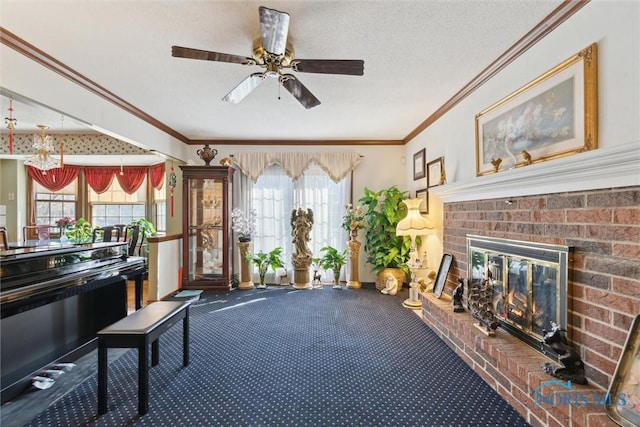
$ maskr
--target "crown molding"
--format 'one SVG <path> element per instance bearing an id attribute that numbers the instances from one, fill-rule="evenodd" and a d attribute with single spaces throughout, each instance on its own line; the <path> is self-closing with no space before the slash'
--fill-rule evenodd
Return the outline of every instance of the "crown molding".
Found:
<path id="1" fill-rule="evenodd" d="M 164 132 L 185 143 L 189 142 L 188 138 L 133 105 L 122 98 L 51 56 L 2 27 L 0 27 L 0 43 L 1 43 L 67 79 L 105 100 L 114 104 L 127 112 Z"/>
<path id="2" fill-rule="evenodd" d="M 556 28 L 589 2 L 591 0 L 566 0 L 537 25 L 468 83 L 417 127 L 402 140 L 405 144 L 413 139 L 472 93 L 488 80 L 494 76 L 511 63 L 531 47 Z"/>
<path id="3" fill-rule="evenodd" d="M 220 145 L 243 146 L 251 145 L 255 146 L 274 145 L 314 146 L 377 146 L 404 145 L 403 140 L 258 140 L 240 139 L 236 140 L 198 139 L 189 140 L 189 145 L 202 145 L 206 144 L 213 145 Z"/>

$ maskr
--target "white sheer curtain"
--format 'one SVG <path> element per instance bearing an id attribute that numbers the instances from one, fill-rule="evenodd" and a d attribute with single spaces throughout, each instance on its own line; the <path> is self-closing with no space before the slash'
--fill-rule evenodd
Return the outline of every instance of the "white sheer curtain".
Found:
<path id="1" fill-rule="evenodd" d="M 312 164 L 298 180 L 292 181 L 281 167 L 277 165 L 269 166 L 254 184 L 244 174 L 240 179 L 241 185 L 250 192 L 250 207 L 257 210 L 258 218 L 256 234 L 253 239 L 253 252 L 268 252 L 277 247 L 282 247 L 283 258 L 289 277 L 292 277 L 291 255 L 293 251 L 292 232 L 290 223 L 292 210 L 297 208 L 312 209 L 314 217 L 310 246 L 314 256 L 321 257 L 321 247 L 330 245 L 339 250 L 345 250 L 348 237 L 347 232 L 341 228 L 344 206 L 350 200 L 351 174 L 336 184 L 319 166 Z M 271 270 L 267 276 L 267 283 L 277 283 Z M 257 273 L 254 273 L 254 282 L 258 280 Z M 331 280 L 330 274 L 325 280 Z"/>

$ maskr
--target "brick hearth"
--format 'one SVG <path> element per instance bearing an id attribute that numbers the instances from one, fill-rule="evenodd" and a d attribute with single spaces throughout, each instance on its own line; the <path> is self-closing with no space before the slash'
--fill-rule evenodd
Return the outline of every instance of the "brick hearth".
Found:
<path id="1" fill-rule="evenodd" d="M 543 362 L 556 362 L 501 329 L 496 330 L 496 336 L 490 337 L 474 326 L 475 322 L 470 313 L 454 313 L 448 295 L 443 295 L 442 299 L 437 299 L 431 294 L 422 294 L 423 306 L 421 316 L 423 321 L 478 374 L 507 401 L 533 426 L 570 427 L 616 427 L 615 423 L 610 420 L 602 406 L 581 407 L 561 404 L 561 405 L 536 404 L 532 390 L 553 378 L 540 369 Z M 603 390 L 595 386 L 572 385 L 577 392 L 602 395 Z M 553 385 L 545 387 L 544 394 L 562 393 L 568 391 L 559 386 Z"/>

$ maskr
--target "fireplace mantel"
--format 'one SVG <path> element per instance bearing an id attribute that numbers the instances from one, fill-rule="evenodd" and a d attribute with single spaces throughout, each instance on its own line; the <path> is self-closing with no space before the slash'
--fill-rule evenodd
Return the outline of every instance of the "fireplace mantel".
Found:
<path id="1" fill-rule="evenodd" d="M 429 192 L 439 197 L 442 202 L 456 202 L 574 191 L 579 191 L 640 185 L 640 175 L 638 171 L 640 164 L 640 141 L 634 141 L 607 148 L 593 150 L 561 158 L 471 179 L 429 188 Z"/>

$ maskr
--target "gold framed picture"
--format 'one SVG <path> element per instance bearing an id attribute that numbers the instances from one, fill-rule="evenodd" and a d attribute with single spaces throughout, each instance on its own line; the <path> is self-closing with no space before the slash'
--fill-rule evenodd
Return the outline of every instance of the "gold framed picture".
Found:
<path id="1" fill-rule="evenodd" d="M 413 175 L 414 181 L 425 177 L 425 155 L 426 151 L 424 148 L 416 152 L 413 156 Z"/>
<path id="2" fill-rule="evenodd" d="M 428 188 L 444 184 L 445 183 L 444 162 L 444 158 L 440 157 L 428 163 L 426 168 L 427 170 L 427 188 Z"/>
<path id="3" fill-rule="evenodd" d="M 416 198 L 421 199 L 422 201 L 419 207 L 419 211 L 424 214 L 428 214 L 429 210 L 428 191 L 426 187 L 425 189 L 417 190 L 416 193 Z"/>
<path id="4" fill-rule="evenodd" d="M 556 158 L 597 148 L 597 44 L 594 43 L 503 99 L 476 115 L 475 121 L 476 135 L 476 175 L 479 176 Z"/>

